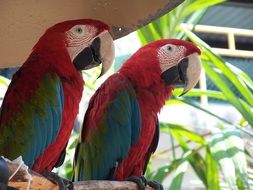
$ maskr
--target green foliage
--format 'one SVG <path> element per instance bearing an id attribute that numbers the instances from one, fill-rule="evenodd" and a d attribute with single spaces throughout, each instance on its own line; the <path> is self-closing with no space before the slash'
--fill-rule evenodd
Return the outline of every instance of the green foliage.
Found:
<path id="1" fill-rule="evenodd" d="M 10 82 L 10 80 L 2 76 L 0 76 L 0 85 L 3 85 L 4 87 L 8 87 L 8 86 Z"/>
<path id="2" fill-rule="evenodd" d="M 182 104 L 190 106 L 209 115 L 210 119 L 214 119 L 218 121 L 220 125 L 219 132 L 215 133 L 199 134 L 195 132 L 187 130 L 188 126 L 182 126 L 179 124 L 161 123 L 161 131 L 168 134 L 168 137 L 173 137 L 171 148 L 155 155 L 149 165 L 149 169 L 146 174 L 147 178 L 163 182 L 169 175 L 172 180 L 169 189 L 180 189 L 186 170 L 189 164 L 197 176 L 202 182 L 206 189 L 215 190 L 222 189 L 224 182 L 231 189 L 250 189 L 249 180 L 249 176 L 247 172 L 247 165 L 243 137 L 241 133 L 253 136 L 253 134 L 243 127 L 249 125 L 253 128 L 253 81 L 246 73 L 226 62 L 219 56 L 213 52 L 208 45 L 192 32 L 193 27 L 189 28 L 181 23 L 191 24 L 191 26 L 197 24 L 205 13 L 208 7 L 224 1 L 218 0 L 212 0 L 208 1 L 202 0 L 186 0 L 184 3 L 166 15 L 138 31 L 139 38 L 142 44 L 163 38 L 169 38 L 174 37 L 190 40 L 199 46 L 202 52 L 201 58 L 204 71 L 216 86 L 219 90 L 215 91 L 209 90 L 194 89 L 189 92 L 183 97 L 177 97 L 183 89 L 175 89 L 173 98 L 165 103 L 168 106 Z M 202 106 L 189 100 L 189 97 L 199 98 L 204 95 L 210 98 L 221 100 L 232 106 L 241 113 L 242 119 L 240 123 L 232 123 Z M 167 164 L 157 169 L 152 169 L 152 164 L 156 158 L 163 157 L 169 153 Z M 241 100 L 229 86 L 232 84 L 240 94 Z M 174 153 L 179 150 L 183 153 L 178 158 L 178 154 Z M 170 157 L 172 154 L 172 161 Z"/>
<path id="3" fill-rule="evenodd" d="M 194 24 L 198 23 L 206 11 L 208 7 L 225 1 L 226 0 L 212 0 L 208 1 L 204 0 L 186 0 L 186 1 L 176 8 L 169 13 L 165 15 L 137 31 L 140 40 L 142 44 L 145 44 L 149 42 L 163 38 L 166 38 L 171 37 L 169 38 L 176 37 L 185 38 L 184 34 L 180 31 L 180 27 L 179 29 L 181 23 L 189 23 Z"/>
<path id="4" fill-rule="evenodd" d="M 247 169 L 247 165 L 244 152 L 244 143 L 239 130 L 225 130 L 221 133 L 215 134 L 211 136 L 208 140 L 208 146 L 212 155 L 214 159 L 220 166 L 221 170 L 226 178 L 229 185 L 230 189 L 235 189 L 236 185 L 239 189 L 249 189 L 250 187 L 248 182 Z"/>
<path id="5" fill-rule="evenodd" d="M 5 89 L 6 91 L 10 82 L 10 80 L 9 79 L 2 76 L 0 76 L 0 100 L 2 100 L 4 96 L 5 92 Z"/>
<path id="6" fill-rule="evenodd" d="M 220 132 L 213 134 L 200 135 L 194 132 L 188 130 L 184 127 L 177 124 L 167 123 L 161 123 L 161 131 L 164 133 L 172 134 L 179 144 L 173 148 L 178 149 L 180 148 L 183 151 L 182 155 L 164 166 L 155 170 L 149 170 L 146 174 L 147 178 L 161 182 L 163 182 L 169 175 L 173 175 L 170 187 L 169 189 L 180 189 L 181 184 L 188 165 L 190 165 L 207 189 L 218 190 L 220 189 L 220 175 L 223 175 L 225 182 L 227 182 L 230 189 L 250 189 L 249 181 L 247 171 L 246 156 L 244 152 L 244 142 L 240 130 L 234 129 L 224 130 L 220 130 Z M 170 149 L 163 152 L 162 154 L 168 153 L 172 150 Z M 209 137 L 204 138 L 206 135 Z M 159 153 L 155 153 L 159 156 Z"/>
<path id="7" fill-rule="evenodd" d="M 186 171 L 188 166 L 188 162 L 186 161 L 183 162 L 183 163 L 178 166 L 174 175 L 173 179 L 169 188 L 169 190 L 179 190 L 181 189 L 181 185 L 182 183 L 183 177 Z M 187 155 L 186 153 L 189 153 L 187 152 L 182 156 Z"/>
<path id="8" fill-rule="evenodd" d="M 228 63 L 224 62 L 224 60 L 219 56 L 212 52 L 211 48 L 204 42 L 200 39 L 192 32 L 186 28 L 182 27 L 182 29 L 189 38 L 200 47 L 202 51 L 202 56 L 201 54 L 203 65 L 202 63 L 204 69 L 206 73 L 222 93 L 229 103 L 233 105 L 242 115 L 249 123 L 253 127 L 253 114 L 252 110 L 253 105 L 252 80 L 248 77 L 246 73 L 237 68 L 233 67 Z M 238 98 L 238 96 L 234 93 L 228 85 L 232 83 L 242 96 L 244 100 Z"/>

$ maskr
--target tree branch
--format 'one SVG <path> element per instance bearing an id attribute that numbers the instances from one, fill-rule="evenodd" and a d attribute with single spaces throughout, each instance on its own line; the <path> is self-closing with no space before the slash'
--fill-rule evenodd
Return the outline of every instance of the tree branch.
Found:
<path id="1" fill-rule="evenodd" d="M 9 173 L 12 174 L 16 171 L 18 172 L 9 180 L 8 186 L 13 187 L 20 190 L 25 190 L 29 188 L 29 190 L 39 190 L 37 189 L 46 190 L 59 190 L 59 189 L 58 185 L 49 180 L 43 176 L 27 168 L 24 164 L 20 168 L 20 160 L 16 161 L 8 161 L 7 159 L 8 170 L 9 168 Z M 116 190 L 138 190 L 137 186 L 135 183 L 127 181 L 109 181 L 103 180 L 95 181 L 97 180 L 94 180 L 90 181 L 74 182 L 74 189 L 77 190 L 91 190 L 89 189 L 96 190 L 103 190 L 107 189 Z M 147 186 L 146 190 L 152 190 L 152 188 Z"/>

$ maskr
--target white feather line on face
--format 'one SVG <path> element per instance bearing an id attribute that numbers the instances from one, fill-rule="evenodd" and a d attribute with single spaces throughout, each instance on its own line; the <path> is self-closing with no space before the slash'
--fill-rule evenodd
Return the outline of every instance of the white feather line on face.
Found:
<path id="1" fill-rule="evenodd" d="M 158 58 L 160 63 L 161 71 L 163 72 L 174 66 L 178 64 L 180 60 L 184 58 L 186 50 L 187 49 L 183 46 L 178 46 L 171 44 L 166 44 L 166 45 L 160 48 L 158 52 Z M 169 45 L 172 49 L 170 50 L 168 50 Z"/>
<path id="2" fill-rule="evenodd" d="M 67 44 L 67 49 L 72 62 L 74 59 L 82 50 L 90 45 L 90 41 L 94 38 L 97 32 L 97 30 L 95 27 L 88 25 L 76 25 L 66 32 Z M 83 31 L 82 32 L 78 31 L 77 28 L 79 28 Z"/>

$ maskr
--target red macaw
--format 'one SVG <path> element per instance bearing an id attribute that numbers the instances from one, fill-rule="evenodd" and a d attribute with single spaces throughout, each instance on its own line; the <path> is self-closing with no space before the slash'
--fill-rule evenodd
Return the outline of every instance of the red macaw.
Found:
<path id="1" fill-rule="evenodd" d="M 114 49 L 113 40 L 109 32 L 109 26 L 97 20 L 85 19 L 61 22 L 48 29 L 42 36 L 33 48 L 32 52 L 20 69 L 15 73 L 2 103 L 0 118 L 0 155 L 10 159 L 14 159 L 21 155 L 26 165 L 39 173 L 50 172 L 56 166 L 61 164 L 64 159 L 65 148 L 68 142 L 78 110 L 79 104 L 82 94 L 84 82 L 80 71 L 100 65 L 102 62 L 102 68 L 101 75 L 107 71 L 111 65 L 114 58 Z"/>
<path id="2" fill-rule="evenodd" d="M 75 154 L 74 167 L 74 180 L 124 180 L 129 179 L 135 181 L 143 180 L 141 176 L 145 173 L 146 167 L 151 155 L 156 149 L 158 143 L 159 135 L 158 113 L 161 109 L 172 92 L 175 85 L 185 85 L 184 93 L 191 89 L 197 82 L 200 76 L 201 66 L 199 58 L 200 51 L 196 46 L 189 42 L 175 39 L 164 39 L 149 44 L 141 48 L 131 57 L 125 62 L 119 71 L 107 79 L 95 93 L 91 99 L 85 116 L 80 138 Z M 153 182 L 150 185 L 159 189 L 161 186 Z M 137 184 L 142 188 L 141 182 Z M 137 178 L 132 176 L 139 176 Z"/>

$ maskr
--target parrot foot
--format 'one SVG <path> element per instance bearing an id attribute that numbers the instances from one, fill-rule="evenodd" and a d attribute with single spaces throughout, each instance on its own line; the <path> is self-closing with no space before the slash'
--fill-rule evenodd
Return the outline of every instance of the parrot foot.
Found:
<path id="1" fill-rule="evenodd" d="M 60 190 L 74 190 L 74 187 L 72 182 L 66 179 L 60 177 L 56 174 L 52 172 L 45 172 L 47 173 L 43 173 L 42 175 L 54 183 L 58 184 Z"/>
<path id="2" fill-rule="evenodd" d="M 163 186 L 159 183 L 155 181 L 148 181 L 147 184 L 155 190 L 164 190 Z"/>
<path id="3" fill-rule="evenodd" d="M 129 177 L 125 180 L 133 182 L 137 184 L 139 190 L 144 190 L 146 189 L 147 181 L 145 177 L 143 176 L 131 176 Z"/>
<path id="4" fill-rule="evenodd" d="M 131 181 L 137 184 L 139 190 L 145 190 L 147 185 L 151 187 L 155 190 L 163 190 L 163 186 L 157 182 L 155 181 L 147 181 L 147 179 L 143 176 L 131 176 L 129 177 L 125 180 L 130 181 Z"/>

